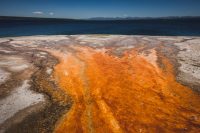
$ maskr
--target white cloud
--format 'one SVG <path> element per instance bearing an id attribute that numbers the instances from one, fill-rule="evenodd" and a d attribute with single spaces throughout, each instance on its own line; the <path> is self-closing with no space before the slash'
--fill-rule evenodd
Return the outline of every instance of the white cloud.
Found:
<path id="1" fill-rule="evenodd" d="M 55 14 L 52 12 L 50 12 L 49 15 L 53 16 Z"/>
<path id="2" fill-rule="evenodd" d="M 34 13 L 32 14 L 38 15 L 42 15 L 44 13 L 40 11 L 35 11 L 31 13 Z"/>

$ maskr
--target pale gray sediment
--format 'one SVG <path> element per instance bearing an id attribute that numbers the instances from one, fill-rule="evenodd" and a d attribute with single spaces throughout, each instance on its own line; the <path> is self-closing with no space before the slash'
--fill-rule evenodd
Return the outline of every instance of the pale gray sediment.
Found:
<path id="1" fill-rule="evenodd" d="M 192 88 L 198 91 L 200 91 L 200 38 L 194 38 L 192 39 L 186 39 L 186 40 L 182 42 L 177 43 L 173 44 L 176 45 L 179 49 L 180 50 L 177 56 L 178 56 L 177 58 L 178 62 L 182 65 L 179 68 L 180 73 L 178 75 L 177 79 L 181 81 L 186 85 L 188 85 Z"/>
<path id="2" fill-rule="evenodd" d="M 1 124 L 6 120 L 10 118 L 16 113 L 21 110 L 29 106 L 36 104 L 40 102 L 44 102 L 44 96 L 40 94 L 37 94 L 31 90 L 30 89 L 30 85 L 28 84 L 28 80 L 26 80 L 22 82 L 22 85 L 16 88 L 12 91 L 10 95 L 5 98 L 1 100 L 0 101 L 0 124 Z"/>
<path id="3" fill-rule="evenodd" d="M 37 78 L 36 73 L 44 71 L 48 75 L 44 78 L 49 81 L 52 71 L 52 67 L 58 62 L 47 53 L 38 49 L 50 47 L 49 45 L 54 45 L 57 40 L 54 39 L 58 38 L 58 42 L 60 37 L 50 37 L 49 41 L 46 37 L 17 37 L 15 38 L 1 38 L 0 41 L 0 132 L 18 133 L 35 132 L 52 132 L 55 123 L 62 113 L 62 112 L 67 110 L 71 105 L 60 105 L 55 102 L 51 99 L 51 95 L 46 93 L 39 89 L 39 86 L 34 83 Z M 47 67 L 49 69 L 42 69 Z M 66 38 L 65 36 L 60 38 Z"/>
<path id="4" fill-rule="evenodd" d="M 6 81 L 7 80 L 8 80 L 10 75 L 9 72 L 4 71 L 6 70 L 0 69 L 0 85 Z"/>

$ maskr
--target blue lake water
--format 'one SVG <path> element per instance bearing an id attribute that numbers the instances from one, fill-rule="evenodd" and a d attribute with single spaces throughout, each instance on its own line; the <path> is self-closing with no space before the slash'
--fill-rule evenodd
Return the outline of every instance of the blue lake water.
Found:
<path id="1" fill-rule="evenodd" d="M 41 35 L 62 35 L 85 34 L 111 34 L 134 35 L 147 35 L 170 36 L 200 36 L 200 17 L 195 19 L 165 19 L 143 20 L 132 20 L 110 21 L 69 21 L 56 21 L 52 20 L 48 21 L 32 20 L 0 20 L 0 37 L 17 36 Z"/>

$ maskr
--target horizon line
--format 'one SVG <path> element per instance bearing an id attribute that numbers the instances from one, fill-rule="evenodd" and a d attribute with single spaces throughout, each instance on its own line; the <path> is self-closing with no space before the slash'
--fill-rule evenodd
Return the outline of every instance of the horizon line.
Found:
<path id="1" fill-rule="evenodd" d="M 32 18 L 47 19 L 64 19 L 79 20 L 89 20 L 94 19 L 92 20 L 97 19 L 135 19 L 133 18 L 138 19 L 143 19 L 147 18 L 151 19 L 164 18 L 179 18 L 190 17 L 194 18 L 195 17 L 200 17 L 200 14 L 199 16 L 193 15 L 181 16 L 183 15 L 177 16 L 160 16 L 156 17 L 150 16 L 145 16 L 139 17 L 135 16 L 119 17 L 97 17 L 81 18 L 75 18 L 59 17 L 47 17 L 43 16 L 45 17 L 39 16 L 16 16 L 6 15 L 8 16 L 4 15 L 0 15 L 0 17 L 14 17 L 18 18 L 16 17 L 21 18 L 19 17 L 24 18 Z"/>

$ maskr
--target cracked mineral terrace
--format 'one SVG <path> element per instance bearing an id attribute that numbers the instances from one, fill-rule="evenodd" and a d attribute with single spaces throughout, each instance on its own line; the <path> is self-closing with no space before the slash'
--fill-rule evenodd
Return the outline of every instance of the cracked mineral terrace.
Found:
<path id="1" fill-rule="evenodd" d="M 0 38 L 0 132 L 13 133 L 48 133 L 52 132 L 57 133 L 119 133 L 133 133 L 137 132 L 144 133 L 167 132 L 193 132 L 195 133 L 200 132 L 200 70 L 200 37 L 194 37 L 134 36 L 112 35 L 73 35 L 65 36 L 37 36 L 4 38 Z"/>

